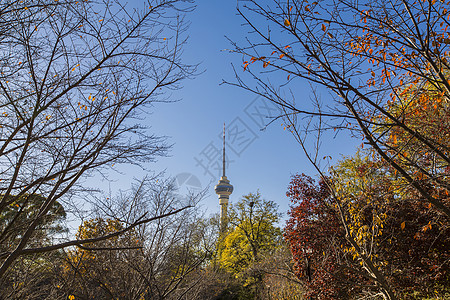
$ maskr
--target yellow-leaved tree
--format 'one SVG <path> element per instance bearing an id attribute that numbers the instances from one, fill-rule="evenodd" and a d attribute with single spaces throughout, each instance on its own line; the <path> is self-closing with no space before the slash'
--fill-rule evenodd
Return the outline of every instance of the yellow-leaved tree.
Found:
<path id="1" fill-rule="evenodd" d="M 225 270 L 241 280 L 244 287 L 248 287 L 254 295 L 257 295 L 258 289 L 263 279 L 264 271 L 256 266 L 266 258 L 274 253 L 281 247 L 281 230 L 277 226 L 280 215 L 277 211 L 277 205 L 272 201 L 266 200 L 262 198 L 259 192 L 246 194 L 236 203 L 231 205 L 229 212 L 229 226 L 228 230 L 220 239 L 218 247 L 218 264 Z"/>

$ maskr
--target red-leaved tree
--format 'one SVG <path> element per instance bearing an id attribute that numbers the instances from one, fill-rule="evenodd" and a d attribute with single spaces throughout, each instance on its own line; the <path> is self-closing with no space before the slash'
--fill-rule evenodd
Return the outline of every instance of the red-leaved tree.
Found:
<path id="1" fill-rule="evenodd" d="M 344 288 L 344 281 L 349 282 L 350 277 L 356 279 L 354 275 L 348 274 L 348 270 L 342 270 L 342 263 L 343 258 L 340 250 L 340 245 L 347 244 L 344 237 L 345 233 L 340 224 L 339 217 L 331 201 L 329 190 L 324 181 L 317 183 L 309 176 L 303 174 L 293 176 L 287 195 L 291 200 L 293 205 L 288 213 L 289 217 L 285 230 L 285 237 L 290 246 L 295 263 L 297 276 L 302 279 L 307 290 L 305 294 L 323 299 L 342 299 L 348 296 L 348 289 Z"/>

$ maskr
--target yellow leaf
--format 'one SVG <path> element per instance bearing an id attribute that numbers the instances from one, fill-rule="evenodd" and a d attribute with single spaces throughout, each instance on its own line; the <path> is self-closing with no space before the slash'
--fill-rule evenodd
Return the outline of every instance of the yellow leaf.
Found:
<path id="1" fill-rule="evenodd" d="M 287 19 L 284 20 L 284 25 L 286 26 L 290 26 L 290 21 Z"/>

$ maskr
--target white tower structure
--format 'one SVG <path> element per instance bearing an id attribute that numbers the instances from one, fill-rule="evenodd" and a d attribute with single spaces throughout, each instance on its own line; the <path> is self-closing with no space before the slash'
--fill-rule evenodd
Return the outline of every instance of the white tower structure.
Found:
<path id="1" fill-rule="evenodd" d="M 223 161 L 222 176 L 219 181 L 215 188 L 215 192 L 218 196 L 219 200 L 219 203 L 221 207 L 220 216 L 220 232 L 223 233 L 226 231 L 228 220 L 227 209 L 229 200 L 229 196 L 233 191 L 233 187 L 230 183 L 225 174 L 225 125 L 224 123 L 223 134 Z"/>

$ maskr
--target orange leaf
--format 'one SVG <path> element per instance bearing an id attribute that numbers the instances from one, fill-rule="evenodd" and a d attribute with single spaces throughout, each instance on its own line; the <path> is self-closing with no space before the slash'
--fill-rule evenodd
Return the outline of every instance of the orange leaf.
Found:
<path id="1" fill-rule="evenodd" d="M 291 25 L 289 20 L 287 19 L 284 20 L 284 25 L 288 27 Z"/>
<path id="2" fill-rule="evenodd" d="M 282 58 L 286 55 L 284 54 L 280 54 L 279 58 L 281 59 Z"/>
<path id="3" fill-rule="evenodd" d="M 395 135 L 393 135 L 393 140 L 394 144 L 397 144 L 397 136 Z"/>
<path id="4" fill-rule="evenodd" d="M 324 32 L 326 31 L 326 27 L 323 23 L 321 26 L 321 27 Z"/>
<path id="5" fill-rule="evenodd" d="M 403 231 L 405 227 L 405 222 L 402 222 L 400 226 Z"/>
<path id="6" fill-rule="evenodd" d="M 429 223 L 422 228 L 422 231 L 425 232 L 430 229 L 432 229 L 432 226 L 430 221 Z"/>

